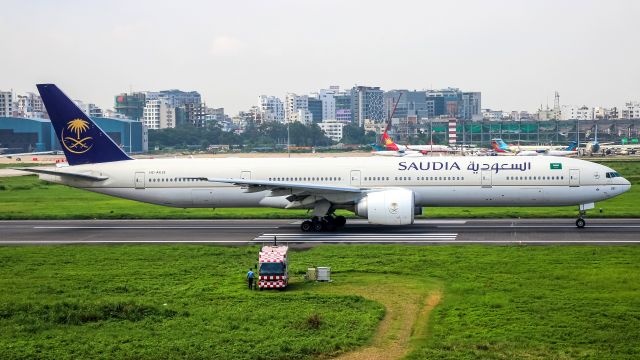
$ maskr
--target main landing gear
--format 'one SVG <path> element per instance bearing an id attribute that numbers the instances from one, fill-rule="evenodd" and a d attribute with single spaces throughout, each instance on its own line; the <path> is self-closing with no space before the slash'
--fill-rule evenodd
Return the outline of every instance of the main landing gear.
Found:
<path id="1" fill-rule="evenodd" d="M 310 220 L 303 221 L 300 227 L 303 232 L 314 232 L 333 231 L 344 226 L 346 223 L 346 218 L 343 216 L 339 216 L 327 215 L 323 217 L 316 216 Z"/>

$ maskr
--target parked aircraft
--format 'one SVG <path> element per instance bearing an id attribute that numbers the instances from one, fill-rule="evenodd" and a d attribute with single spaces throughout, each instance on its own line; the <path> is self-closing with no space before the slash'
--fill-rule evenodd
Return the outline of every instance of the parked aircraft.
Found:
<path id="1" fill-rule="evenodd" d="M 183 208 L 264 207 L 312 210 L 312 218 L 301 223 L 302 231 L 332 230 L 345 224 L 345 218 L 334 214 L 336 209 L 347 209 L 375 224 L 386 225 L 405 225 L 414 223 L 414 216 L 421 213 L 423 207 L 448 206 L 548 206 L 579 205 L 578 227 L 585 227 L 584 212 L 594 207 L 594 202 L 611 198 L 630 190 L 630 183 L 608 166 L 571 158 L 540 157 L 522 158 L 499 158 L 468 156 L 423 157 L 417 158 L 376 157 L 340 158 L 232 158 L 132 159 L 97 126 L 81 109 L 53 84 L 39 84 L 38 89 L 51 119 L 53 127 L 67 158 L 69 166 L 56 168 L 22 168 L 39 175 L 44 180 L 118 197 L 156 204 Z"/>
<path id="2" fill-rule="evenodd" d="M 413 151 L 420 152 L 424 154 L 432 153 L 448 153 L 455 151 L 448 146 L 444 145 L 436 145 L 432 144 L 424 145 L 401 145 L 397 144 L 391 139 L 386 130 L 385 130 L 382 136 L 382 140 L 387 150 L 392 151 Z"/>
<path id="3" fill-rule="evenodd" d="M 531 146 L 509 145 L 505 143 L 501 138 L 491 139 L 491 146 L 493 151 L 500 155 L 534 156 L 541 155 L 560 156 L 577 155 L 577 142 L 573 141 L 566 148 L 561 148 L 550 146 Z"/>
<path id="4" fill-rule="evenodd" d="M 636 154 L 640 149 L 640 145 L 636 144 L 617 144 L 612 142 L 608 142 L 602 143 L 598 141 L 598 129 L 596 123 L 594 137 L 593 141 L 587 142 L 585 145 L 585 153 L 588 155 L 610 155 L 612 154 L 623 155 Z"/>

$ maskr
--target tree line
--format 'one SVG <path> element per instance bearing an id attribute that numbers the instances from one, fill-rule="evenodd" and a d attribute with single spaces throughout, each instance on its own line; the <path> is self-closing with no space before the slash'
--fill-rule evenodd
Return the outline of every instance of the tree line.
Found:
<path id="1" fill-rule="evenodd" d="M 195 127 L 189 124 L 182 125 L 172 128 L 154 130 L 150 129 L 148 133 L 150 149 L 159 148 L 191 148 L 196 147 L 204 150 L 210 145 L 233 145 L 251 148 L 265 147 L 274 148 L 287 144 L 287 124 L 273 122 L 258 124 L 250 123 L 241 134 L 223 131 L 214 121 L 205 127 Z M 317 124 L 305 125 L 295 121 L 289 125 L 290 145 L 295 146 L 310 146 L 314 147 L 334 145 L 333 141 L 324 134 Z M 352 125 L 346 125 L 343 130 L 343 138 L 340 142 L 346 144 L 368 144 L 375 143 L 377 139 L 374 132 L 365 133 L 362 128 Z"/>

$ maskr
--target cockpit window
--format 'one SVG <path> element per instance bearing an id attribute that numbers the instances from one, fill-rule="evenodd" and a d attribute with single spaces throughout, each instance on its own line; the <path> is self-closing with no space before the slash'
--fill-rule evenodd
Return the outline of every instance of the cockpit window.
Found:
<path id="1" fill-rule="evenodd" d="M 619 173 L 615 172 L 607 172 L 606 174 L 606 178 L 609 178 L 622 177 Z"/>

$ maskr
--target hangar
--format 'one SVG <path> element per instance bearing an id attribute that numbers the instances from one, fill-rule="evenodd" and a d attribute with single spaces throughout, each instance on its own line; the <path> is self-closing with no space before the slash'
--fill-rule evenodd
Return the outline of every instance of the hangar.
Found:
<path id="1" fill-rule="evenodd" d="M 48 119 L 10 117 L 0 117 L 0 148 L 6 148 L 6 153 L 52 151 L 61 150 L 51 123 Z M 97 117 L 93 119 L 108 135 L 128 153 L 141 153 L 148 151 L 148 131 L 142 122 L 133 120 Z"/>

